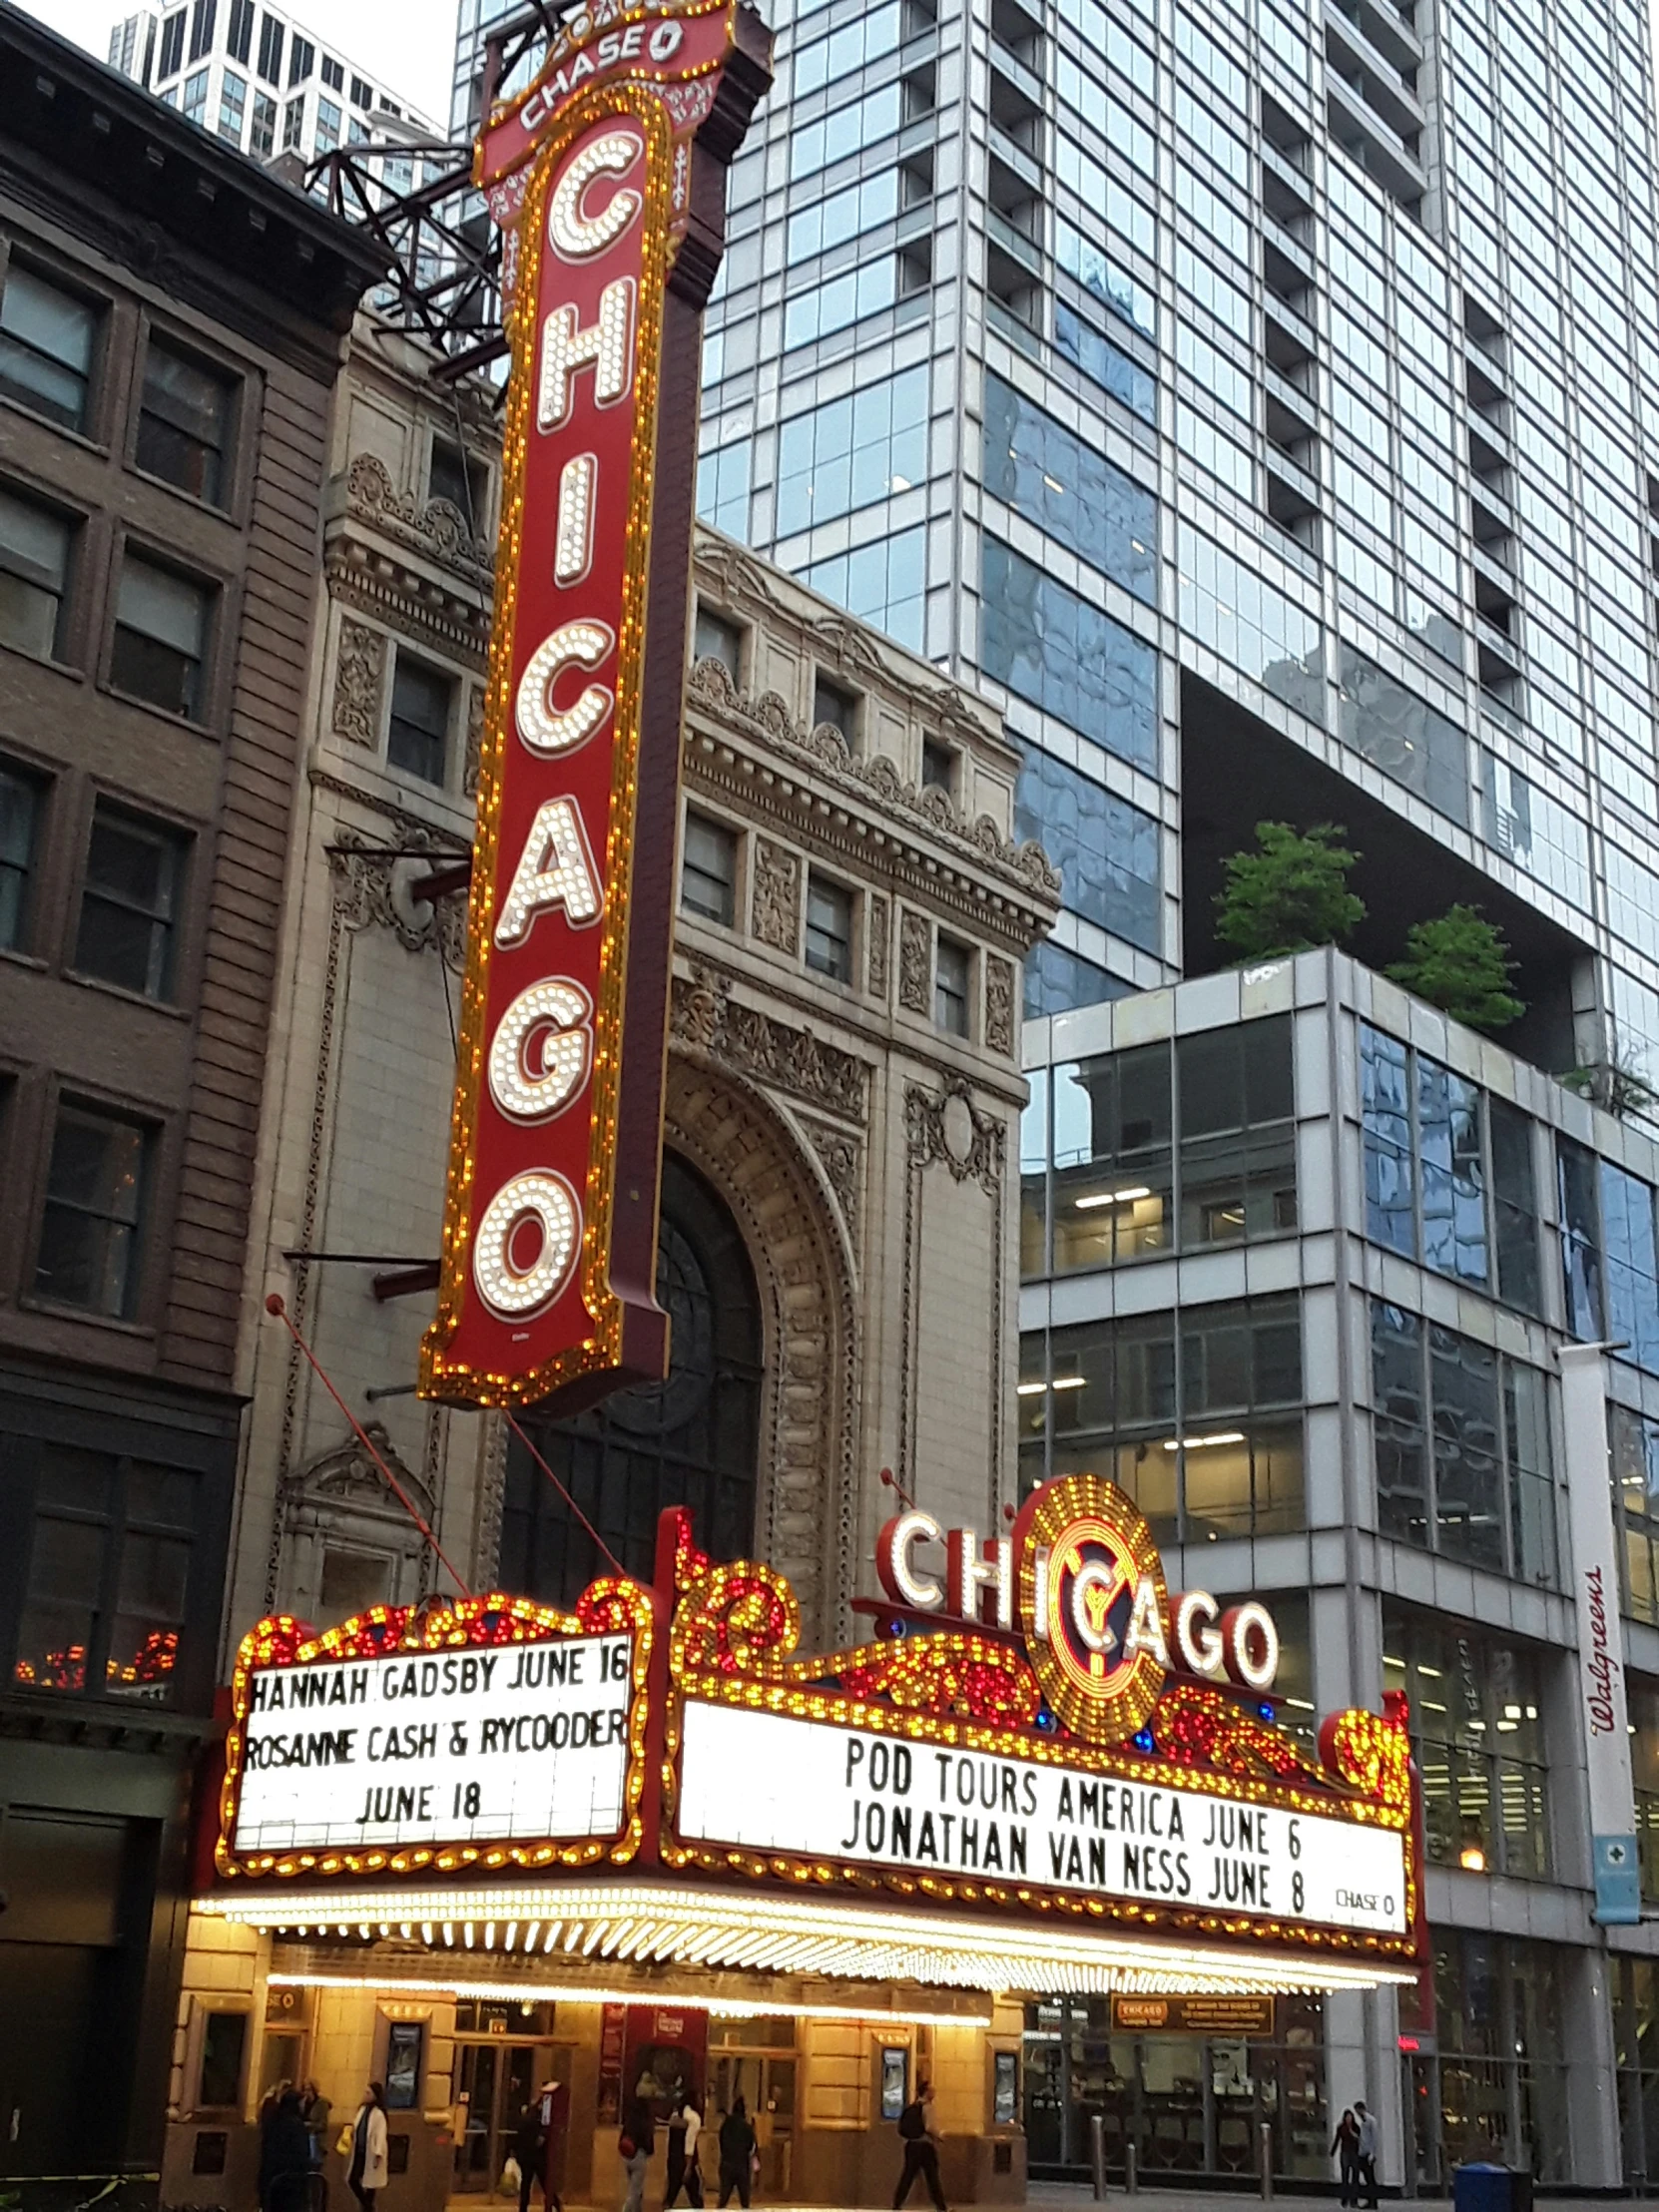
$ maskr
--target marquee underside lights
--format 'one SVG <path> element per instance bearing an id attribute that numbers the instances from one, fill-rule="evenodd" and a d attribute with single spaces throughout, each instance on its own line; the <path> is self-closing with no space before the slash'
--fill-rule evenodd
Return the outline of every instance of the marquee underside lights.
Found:
<path id="1" fill-rule="evenodd" d="M 925 1908 L 894 1910 L 816 1900 L 598 1880 L 580 1885 L 406 1890 L 389 1918 L 385 1891 L 214 1897 L 202 1908 L 240 1925 L 301 1938 L 369 1940 L 399 1936 L 404 1926 L 439 1949 L 468 1951 L 478 1971 L 489 1927 L 492 1952 L 511 1961 L 503 1936 L 510 1922 L 517 1932 L 518 1950 L 557 1979 L 564 1959 L 808 1974 L 968 1990 L 1107 1994 L 1114 1990 L 1183 1993 L 1327 1992 L 1413 1979 L 1409 1969 L 1327 1956 L 1287 1959 L 1218 1944 L 1172 1944 L 1134 1936 L 1030 1924 L 1002 1929 Z M 389 1986 L 399 1967 L 388 1958 L 379 1986 Z M 533 1950 L 523 1940 L 532 1925 L 538 1931 Z"/>
<path id="2" fill-rule="evenodd" d="M 566 1410 L 668 1370 L 668 1321 L 655 1299 L 657 1224 L 702 307 L 722 255 L 726 168 L 769 79 L 767 34 L 737 5 L 630 6 L 596 0 L 558 34 L 532 90 L 490 116 L 476 167 L 503 235 L 503 285 L 512 361 L 506 402 L 502 504 L 437 1316 L 421 1348 L 421 1394 L 475 1404 L 522 1404 L 560 1391 Z"/>

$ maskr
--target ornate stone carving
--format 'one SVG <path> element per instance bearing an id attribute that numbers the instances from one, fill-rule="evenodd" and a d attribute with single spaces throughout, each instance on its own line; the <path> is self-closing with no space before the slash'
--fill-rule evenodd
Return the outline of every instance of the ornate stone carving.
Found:
<path id="1" fill-rule="evenodd" d="M 422 554 L 475 580 L 487 580 L 493 563 L 488 538 L 474 535 L 462 512 L 447 500 L 434 499 L 422 506 L 409 494 L 398 493 L 384 464 L 373 454 L 360 453 L 351 460 L 346 477 L 346 499 L 352 512 Z"/>
<path id="2" fill-rule="evenodd" d="M 901 911 L 899 943 L 898 993 L 900 1005 L 909 1010 L 925 1016 L 930 1010 L 930 966 L 931 932 L 927 917 L 907 909 Z"/>
<path id="3" fill-rule="evenodd" d="M 384 634 L 345 617 L 340 625 L 331 710 L 331 728 L 334 734 L 370 748 L 378 744 L 380 701 L 385 668 L 386 644 Z"/>
<path id="4" fill-rule="evenodd" d="M 391 928 L 404 948 L 415 953 L 436 945 L 447 967 L 458 973 L 464 963 L 466 898 L 463 892 L 452 893 L 432 902 L 412 896 L 413 886 L 439 866 L 463 858 L 463 852 L 427 830 L 405 830 L 400 850 L 391 852 L 372 846 L 351 830 L 343 830 L 329 855 L 336 907 L 347 930 L 376 926 Z"/>
<path id="5" fill-rule="evenodd" d="M 463 777 L 463 793 L 470 798 L 476 798 L 480 773 L 484 715 L 485 690 L 481 684 L 472 684 L 468 691 Z"/>
<path id="6" fill-rule="evenodd" d="M 801 863 L 798 855 L 764 837 L 757 839 L 752 900 L 752 931 L 758 941 L 794 955 L 798 945 Z"/>
<path id="7" fill-rule="evenodd" d="M 314 1457 L 282 1484 L 278 1505 L 280 1555 L 279 1576 L 301 1611 L 315 1605 L 320 1589 L 324 1559 L 331 1548 L 384 1563 L 386 1598 L 407 1603 L 431 1585 L 427 1543 L 369 1454 L 354 1436 Z M 364 1424 L 365 1435 L 429 1525 L 434 1517 L 434 1496 L 428 1477 L 411 1469 L 396 1450 L 383 1423 L 372 1420 Z"/>
<path id="8" fill-rule="evenodd" d="M 871 894 L 868 905 L 868 944 L 867 961 L 868 989 L 872 995 L 883 1001 L 887 997 L 890 924 L 890 903 L 884 895 Z"/>
<path id="9" fill-rule="evenodd" d="M 997 955 L 987 953 L 985 963 L 985 1043 L 988 1050 L 1010 1056 L 1014 1054 L 1016 1037 L 1015 978 L 1011 963 Z"/>
<path id="10" fill-rule="evenodd" d="M 675 976 L 672 989 L 671 1036 L 717 1063 L 860 1124 L 866 1113 L 867 1071 L 862 1062 L 805 1029 L 794 1028 L 731 998 L 732 979 L 713 967 L 699 963 L 688 977 Z"/>
<path id="11" fill-rule="evenodd" d="M 974 1180 L 992 1196 L 1000 1190 L 1006 1135 L 1002 1123 L 978 1113 L 966 1083 L 956 1078 L 937 1097 L 912 1084 L 905 1093 L 905 1129 L 909 1159 L 919 1167 L 942 1161 L 955 1181 Z"/>
<path id="12" fill-rule="evenodd" d="M 848 1132 L 817 1121 L 804 1115 L 798 1115 L 798 1122 L 810 1141 L 833 1192 L 847 1229 L 848 1239 L 855 1252 L 859 1249 L 862 1148 L 858 1140 Z"/>

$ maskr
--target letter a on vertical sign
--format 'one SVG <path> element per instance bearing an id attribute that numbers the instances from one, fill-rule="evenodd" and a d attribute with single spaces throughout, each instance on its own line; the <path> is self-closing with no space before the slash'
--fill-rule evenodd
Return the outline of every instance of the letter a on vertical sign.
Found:
<path id="1" fill-rule="evenodd" d="M 727 169 L 769 78 L 770 39 L 750 6 L 627 5 L 597 0 L 562 29 L 531 91 L 494 112 L 479 144 L 477 177 L 503 230 L 503 287 L 511 348 L 496 585 L 438 1308 L 421 1350 L 421 1394 L 469 1403 L 522 1404 L 556 1393 L 567 1408 L 667 1372 L 668 1325 L 655 1299 L 657 1221 L 703 304 L 720 263 Z"/>

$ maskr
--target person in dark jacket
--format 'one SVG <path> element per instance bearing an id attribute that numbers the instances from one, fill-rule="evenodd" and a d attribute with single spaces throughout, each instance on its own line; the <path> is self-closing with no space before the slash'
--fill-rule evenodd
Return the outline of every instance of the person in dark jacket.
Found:
<path id="1" fill-rule="evenodd" d="M 723 2122 L 719 2132 L 720 2168 L 719 2205 L 723 2211 L 735 2189 L 742 2207 L 750 2207 L 754 2160 L 756 2152 L 756 2134 L 747 2114 L 745 2098 L 740 2094 L 734 2100 L 732 2109 Z"/>
<path id="2" fill-rule="evenodd" d="M 901 2113 L 898 2123 L 898 2133 L 904 2145 L 904 2162 L 893 2200 L 894 2212 L 904 2205 L 918 2175 L 924 2180 L 937 2212 L 947 2212 L 939 2174 L 937 2143 L 930 2130 L 931 2083 L 920 2081 L 915 2099 Z"/>
<path id="3" fill-rule="evenodd" d="M 651 2106 L 645 2098 L 636 2095 L 624 2112 L 618 2145 L 628 2182 L 621 2212 L 643 2212 L 643 2195 L 648 2166 L 655 2149 L 655 2130 Z"/>
<path id="4" fill-rule="evenodd" d="M 310 2135 L 305 2123 L 301 2097 L 295 2089 L 283 2089 L 261 2129 L 259 2195 L 264 2212 L 304 2212 L 308 2203 L 313 2162 Z"/>
<path id="5" fill-rule="evenodd" d="M 1359 2152 L 1360 2130 L 1358 2121 L 1352 2108 L 1345 2108 L 1333 2139 L 1330 2153 L 1339 2159 L 1341 2192 L 1340 2201 L 1344 2207 L 1357 2206 L 1359 2199 Z"/>

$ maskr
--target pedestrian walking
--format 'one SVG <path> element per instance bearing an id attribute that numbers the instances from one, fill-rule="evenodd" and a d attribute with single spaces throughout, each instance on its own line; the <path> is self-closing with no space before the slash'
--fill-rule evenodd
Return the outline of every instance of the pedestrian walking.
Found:
<path id="1" fill-rule="evenodd" d="M 747 2114 L 745 2098 L 739 2093 L 719 2132 L 719 2206 L 723 2212 L 735 2189 L 745 2212 L 751 2203 L 751 2192 L 758 2156 L 755 2132 Z"/>
<path id="2" fill-rule="evenodd" d="M 915 2099 L 904 2108 L 896 2125 L 904 2147 L 903 2167 L 893 2198 L 894 2212 L 900 2212 L 917 2177 L 924 2180 L 936 2212 L 948 2212 L 940 2180 L 936 2140 L 930 2129 L 932 2090 L 930 2082 L 920 2081 Z"/>
<path id="3" fill-rule="evenodd" d="M 561 2097 L 558 2083 L 548 2081 L 525 2108 L 514 2137 L 514 2157 L 519 2169 L 519 2212 L 529 2212 L 532 2182 L 539 2182 L 548 2212 L 563 2212 L 562 2201 L 552 2179 L 558 2142 L 568 2110 L 568 2096 Z"/>
<path id="4" fill-rule="evenodd" d="M 626 2110 L 618 2143 L 619 2155 L 623 2161 L 627 2184 L 621 2212 L 642 2212 L 644 2187 L 649 2163 L 655 2147 L 654 2123 L 649 2103 L 637 2094 Z"/>
<path id="5" fill-rule="evenodd" d="M 331 2111 L 331 2100 L 322 2095 L 314 2079 L 308 2079 L 300 2086 L 302 2116 L 311 2138 L 313 2167 L 320 2167 L 327 2141 L 327 2132 Z"/>
<path id="6" fill-rule="evenodd" d="M 388 2135 L 383 2084 L 370 2080 L 352 2124 L 350 2160 L 347 2173 L 347 2182 L 362 2212 L 375 2212 L 375 2195 L 388 2179 Z"/>
<path id="7" fill-rule="evenodd" d="M 289 2086 L 282 2089 L 261 2127 L 259 2195 L 264 2212 L 306 2212 L 312 2163 L 310 2135 L 304 2123 L 301 2094 Z"/>
<path id="8" fill-rule="evenodd" d="M 697 2159 L 697 2145 L 702 2126 L 701 2115 L 691 2094 L 682 2090 L 667 2122 L 667 2170 L 663 2212 L 675 2205 L 682 2188 L 686 2191 L 688 2204 L 701 2208 L 703 2197 Z"/>
<path id="9" fill-rule="evenodd" d="M 1345 2208 L 1358 2205 L 1360 2174 L 1359 2158 L 1360 2128 L 1354 2109 L 1345 2108 L 1333 2139 L 1331 2153 L 1339 2159 L 1341 2203 Z"/>
<path id="10" fill-rule="evenodd" d="M 1358 2150 L 1358 2184 L 1364 2184 L 1369 2212 L 1376 2212 L 1379 2204 L 1379 2184 L 1377 2172 L 1377 2160 L 1380 2148 L 1380 2131 L 1378 2122 L 1363 2100 L 1356 2100 L 1354 2108 L 1359 2127 Z"/>

